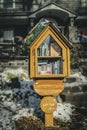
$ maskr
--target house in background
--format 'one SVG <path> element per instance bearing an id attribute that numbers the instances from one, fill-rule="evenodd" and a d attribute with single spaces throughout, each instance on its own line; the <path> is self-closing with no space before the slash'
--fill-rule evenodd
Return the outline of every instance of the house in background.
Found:
<path id="1" fill-rule="evenodd" d="M 21 51 L 20 49 L 22 44 L 22 41 L 34 25 L 36 25 L 41 18 L 45 18 L 49 20 L 53 21 L 63 34 L 73 43 L 79 42 L 86 43 L 87 41 L 87 0 L 74 0 L 76 1 L 69 0 L 65 1 L 67 0 L 34 0 L 30 1 L 26 0 L 0 0 L 0 60 L 7 59 L 11 60 L 16 59 L 23 59 L 27 58 Z M 80 34 L 82 36 L 82 40 L 80 36 Z M 84 37 L 83 35 L 84 33 Z"/>
<path id="2" fill-rule="evenodd" d="M 83 46 L 84 50 L 84 58 L 87 58 L 87 0 L 81 0 L 80 3 L 80 5 L 78 9 L 77 10 L 78 15 L 77 16 L 75 20 L 75 25 L 76 25 L 78 29 L 77 33 L 77 37 L 79 41 Z"/>
<path id="3" fill-rule="evenodd" d="M 13 59 L 13 57 L 15 57 L 19 51 L 19 47 L 21 43 L 21 40 L 25 37 L 29 30 L 30 24 L 29 20 L 28 15 L 32 14 L 31 13 L 30 9 L 32 5 L 32 2 L 28 2 L 28 0 L 22 1 L 24 0 L 0 0 L 0 54 L 1 52 L 0 57 L 0 59 Z"/>

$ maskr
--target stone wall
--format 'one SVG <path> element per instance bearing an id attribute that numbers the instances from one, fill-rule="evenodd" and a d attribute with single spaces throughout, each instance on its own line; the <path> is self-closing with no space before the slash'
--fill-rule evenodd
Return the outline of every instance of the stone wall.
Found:
<path id="1" fill-rule="evenodd" d="M 64 97 L 65 95 L 65 101 L 68 102 L 69 102 L 74 105 L 80 108 L 82 108 L 86 109 L 87 107 L 87 100 L 86 102 L 87 96 L 87 79 L 83 76 L 82 75 L 80 72 L 76 74 L 72 74 L 74 75 L 70 77 L 65 79 L 65 87 L 63 92 L 62 93 Z"/>
<path id="2" fill-rule="evenodd" d="M 6 68 L 23 68 L 27 70 L 28 70 L 28 59 L 24 60 L 13 60 L 15 61 L 10 60 L 6 62 L 0 62 L 0 71 L 4 70 Z"/>

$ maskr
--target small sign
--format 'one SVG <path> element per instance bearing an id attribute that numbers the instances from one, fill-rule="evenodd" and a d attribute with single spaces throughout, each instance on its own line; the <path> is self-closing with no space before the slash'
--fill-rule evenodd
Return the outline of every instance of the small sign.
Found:
<path id="1" fill-rule="evenodd" d="M 50 96 L 48 95 L 52 96 L 56 96 L 63 91 L 64 87 L 64 83 L 62 81 L 58 80 L 37 80 L 35 84 L 34 85 L 34 89 L 39 95 L 44 96 Z"/>
<path id="2" fill-rule="evenodd" d="M 57 102 L 55 98 L 54 97 L 48 96 L 49 97 L 45 97 L 41 100 L 41 104 L 39 105 L 41 105 L 41 109 L 46 113 L 52 113 L 56 110 L 57 104 Z"/>

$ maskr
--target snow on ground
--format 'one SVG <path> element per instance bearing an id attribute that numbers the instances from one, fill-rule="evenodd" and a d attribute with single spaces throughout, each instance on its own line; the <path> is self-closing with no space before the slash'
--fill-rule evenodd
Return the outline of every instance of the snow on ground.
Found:
<path id="1" fill-rule="evenodd" d="M 33 108 L 23 108 L 21 109 L 17 112 L 15 116 L 13 116 L 13 120 L 17 120 L 21 118 L 22 117 L 26 117 L 33 116 L 34 110 Z"/>
<path id="2" fill-rule="evenodd" d="M 67 82 L 64 84 L 66 88 L 67 87 L 73 87 L 77 86 L 86 85 L 87 83 L 87 79 L 84 75 L 83 76 L 81 72 L 77 72 L 77 73 L 72 74 L 71 73 L 70 78 L 76 78 L 77 80 L 77 81 L 69 83 Z"/>
<path id="3" fill-rule="evenodd" d="M 0 73 L 1 78 L 2 76 L 2 81 L 3 83 L 8 82 L 10 82 L 8 81 L 12 78 L 19 77 L 25 80 L 29 80 L 28 72 L 25 70 L 21 68 L 12 69 L 6 68 L 5 69 L 3 73 Z"/>
<path id="4" fill-rule="evenodd" d="M 83 81 L 87 81 L 86 77 L 84 75 L 83 76 L 81 72 L 76 72 L 78 73 L 75 73 L 71 75 L 70 76 L 70 77 L 79 78 Z"/>
<path id="5" fill-rule="evenodd" d="M 74 109 L 73 108 L 74 106 L 69 103 L 57 103 L 57 108 L 55 112 L 53 114 L 54 118 L 59 119 L 63 121 L 68 122 L 68 121 L 71 122 L 72 113 Z"/>
<path id="6" fill-rule="evenodd" d="M 41 98 L 36 93 L 32 88 L 33 87 L 31 87 L 33 83 L 32 82 L 28 77 L 28 75 L 26 71 L 21 68 L 17 69 L 7 69 L 9 68 L 5 69 L 3 73 L 0 73 L 0 74 L 2 78 L 2 82 L 7 83 L 5 82 L 9 82 L 11 78 L 19 77 L 17 78 L 19 78 L 20 86 L 22 87 L 18 88 L 14 88 L 14 86 L 12 89 L 8 90 L 5 88 L 3 91 L 1 88 L 0 93 L 0 99 L 4 106 L 11 110 L 11 111 L 15 112 L 14 116 L 13 117 L 14 120 L 16 120 L 22 117 L 23 116 L 30 116 L 34 114 L 34 109 L 36 113 L 40 115 L 41 113 L 41 111 L 39 109 L 40 106 L 39 106 Z M 54 118 L 58 118 L 64 121 L 71 121 L 71 118 L 73 109 L 71 104 L 67 103 L 58 103 L 56 111 L 53 114 Z M 13 100 L 14 98 L 14 102 Z M 9 86 L 8 87 L 9 89 Z"/>

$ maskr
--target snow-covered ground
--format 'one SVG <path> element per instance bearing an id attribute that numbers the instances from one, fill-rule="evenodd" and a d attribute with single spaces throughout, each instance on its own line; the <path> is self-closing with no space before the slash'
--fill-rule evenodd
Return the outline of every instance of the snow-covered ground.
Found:
<path id="1" fill-rule="evenodd" d="M 0 73 L 1 78 L 2 76 L 2 81 L 3 83 L 8 82 L 10 82 L 8 81 L 12 78 L 19 77 L 25 80 L 26 80 L 30 81 L 29 80 L 28 72 L 25 70 L 21 68 L 16 69 L 12 69 L 6 68 L 5 69 L 3 73 Z"/>
<path id="2" fill-rule="evenodd" d="M 70 77 L 78 78 L 83 81 L 87 81 L 87 79 L 84 75 L 83 76 L 81 72 L 76 72 L 78 73 L 71 74 Z"/>
<path id="3" fill-rule="evenodd" d="M 57 109 L 56 110 L 53 114 L 54 118 L 59 119 L 62 121 L 67 122 L 71 122 L 72 113 L 74 110 L 74 106 L 69 103 L 57 103 Z"/>
<path id="4" fill-rule="evenodd" d="M 13 120 L 17 120 L 23 116 L 29 116 L 34 115 L 40 117 L 38 118 L 43 118 L 44 115 L 40 108 L 40 101 L 42 97 L 41 97 L 33 90 L 33 86 L 34 82 L 29 79 L 28 76 L 27 72 L 21 68 L 17 69 L 5 69 L 3 73 L 0 73 L 1 77 L 1 80 L 2 84 L 0 90 L 0 104 L 3 104 L 4 107 L 13 113 L 12 118 Z M 73 109 L 74 111 L 72 104 L 59 102 L 56 110 L 53 114 L 54 118 L 58 118 L 62 120 L 67 122 L 67 121 L 71 122 L 72 118 L 71 120 Z M 16 86 L 17 80 L 14 86 L 12 78 L 15 82 L 15 78 L 18 78 L 19 86 L 16 87 Z M 79 74 L 73 75 L 71 75 L 75 77 L 76 76 L 78 77 L 80 75 Z M 82 79 L 83 80 L 85 80 L 83 76 Z M 2 123 L 3 125 L 3 122 Z"/>

